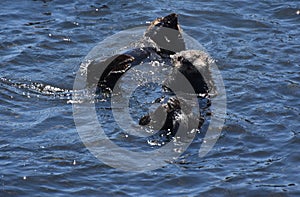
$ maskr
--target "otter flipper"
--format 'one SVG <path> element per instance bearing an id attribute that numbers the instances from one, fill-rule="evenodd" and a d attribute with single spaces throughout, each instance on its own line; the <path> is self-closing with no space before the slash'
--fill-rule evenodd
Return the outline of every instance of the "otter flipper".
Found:
<path id="1" fill-rule="evenodd" d="M 173 54 L 180 51 L 185 50 L 185 45 L 184 40 L 182 35 L 182 31 L 179 25 L 178 20 L 178 15 L 174 13 L 171 14 L 165 17 L 159 18 L 153 21 L 145 33 L 145 36 L 148 37 L 155 42 L 157 46 L 161 49 L 162 53 Z"/>
<path id="2" fill-rule="evenodd" d="M 117 81 L 121 76 L 123 73 L 127 71 L 130 67 L 130 63 L 135 59 L 133 56 L 126 54 L 122 54 L 120 55 L 116 55 L 109 58 L 105 60 L 95 60 L 91 62 L 87 69 L 87 85 L 89 86 L 96 85 L 103 86 L 101 87 L 106 86 L 112 89 Z"/>
<path id="3" fill-rule="evenodd" d="M 126 54 L 123 54 L 119 55 L 108 65 L 102 74 L 100 78 L 99 83 L 98 85 L 103 86 L 103 85 L 108 87 L 112 90 L 119 78 L 131 67 L 131 63 L 133 62 L 135 58 L 133 56 Z"/>

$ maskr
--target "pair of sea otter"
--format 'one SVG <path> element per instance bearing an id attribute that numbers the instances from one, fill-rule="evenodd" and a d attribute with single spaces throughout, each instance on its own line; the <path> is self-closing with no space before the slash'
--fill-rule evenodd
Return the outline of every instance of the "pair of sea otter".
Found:
<path id="1" fill-rule="evenodd" d="M 198 54 L 191 52 L 187 52 L 181 29 L 178 23 L 178 18 L 177 14 L 173 13 L 165 17 L 158 18 L 152 22 L 144 34 L 144 38 L 151 42 L 152 42 L 153 47 L 142 47 L 131 50 L 124 53 L 113 56 L 100 63 L 95 61 L 90 64 L 87 70 L 87 84 L 97 84 L 97 85 L 101 91 L 112 91 L 118 81 L 124 73 L 133 67 L 138 66 L 146 62 L 151 62 L 155 61 L 162 62 L 166 62 L 175 68 L 168 80 L 164 86 L 172 91 L 172 88 L 176 88 L 176 92 L 182 92 L 186 94 L 194 94 L 198 95 L 203 94 L 208 94 L 211 86 L 210 82 L 200 71 L 207 73 L 209 72 L 206 65 L 202 66 L 195 62 L 200 60 L 204 65 L 206 60 L 201 58 Z M 175 96 L 173 96 L 166 102 L 156 109 L 156 111 L 152 114 L 148 114 L 144 116 L 139 120 L 139 124 L 144 126 L 151 125 L 155 130 L 165 131 L 171 135 L 169 136 L 174 136 L 179 125 L 183 122 L 180 118 L 185 117 L 186 128 L 190 130 L 201 125 L 203 121 L 200 117 L 193 117 L 191 108 L 185 108 L 189 110 L 183 111 L 183 105 L 186 105 L 185 101 Z M 185 77 L 191 85 L 193 90 L 187 90 L 180 80 L 178 80 L 181 76 Z M 164 113 L 167 114 L 164 124 L 156 124 L 164 126 L 156 129 L 155 125 L 160 119 L 160 115 Z M 199 124 L 191 126 L 189 125 L 189 119 L 197 119 Z M 100 79 L 99 76 L 101 72 Z"/>

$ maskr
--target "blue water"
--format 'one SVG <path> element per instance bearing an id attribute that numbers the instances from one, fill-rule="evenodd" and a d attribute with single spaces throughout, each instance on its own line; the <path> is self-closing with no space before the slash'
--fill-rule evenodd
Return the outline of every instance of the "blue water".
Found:
<path id="1" fill-rule="evenodd" d="M 75 1 L 67 3 L 60 1 L 18 1 L 0 1 L 0 126 L 0 196 L 84 196 L 159 196 L 163 195 L 176 196 L 295 196 L 300 195 L 299 161 L 300 129 L 299 125 L 300 105 L 300 39 L 300 5 L 298 1 L 172 1 L 156 1 L 155 3 L 142 1 Z M 73 118 L 72 101 L 72 88 L 76 73 L 81 63 L 90 50 L 105 38 L 122 30 L 139 26 L 158 17 L 167 15 L 172 12 L 178 13 L 180 23 L 184 31 L 201 43 L 216 61 L 224 80 L 227 96 L 227 117 L 221 136 L 212 150 L 203 158 L 198 157 L 199 145 L 197 139 L 181 157 L 174 162 L 159 169 L 142 173 L 121 171 L 106 165 L 94 157 L 85 146 L 77 133 Z"/>

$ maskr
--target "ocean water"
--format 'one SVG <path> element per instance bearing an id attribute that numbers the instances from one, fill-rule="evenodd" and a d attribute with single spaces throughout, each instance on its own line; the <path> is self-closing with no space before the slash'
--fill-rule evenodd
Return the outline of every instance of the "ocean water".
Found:
<path id="1" fill-rule="evenodd" d="M 300 112 L 300 47 L 300 5 L 298 1 L 189 1 L 124 1 L 74 1 L 66 3 L 48 0 L 40 1 L 0 1 L 0 136 L 0 196 L 159 196 L 163 195 L 174 196 L 300 196 L 299 162 L 300 126 L 299 122 Z M 227 97 L 227 111 L 225 124 L 220 137 L 211 151 L 204 157 L 197 157 L 201 140 L 195 140 L 177 160 L 156 170 L 144 172 L 128 172 L 113 168 L 98 160 L 87 148 L 81 140 L 74 122 L 72 105 L 73 87 L 76 73 L 85 57 L 100 41 L 120 31 L 144 25 L 148 22 L 173 12 L 179 13 L 179 21 L 184 31 L 204 46 L 208 53 L 215 59 L 224 81 Z M 107 124 L 112 136 L 117 135 L 112 123 Z"/>

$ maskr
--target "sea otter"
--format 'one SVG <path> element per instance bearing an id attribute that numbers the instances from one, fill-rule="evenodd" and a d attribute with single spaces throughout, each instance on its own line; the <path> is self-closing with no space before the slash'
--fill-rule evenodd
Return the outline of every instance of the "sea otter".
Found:
<path id="1" fill-rule="evenodd" d="M 115 55 L 103 61 L 99 61 L 95 60 L 90 63 L 87 70 L 87 85 L 96 85 L 103 92 L 111 92 L 114 88 L 117 82 L 122 76 L 126 72 L 133 67 L 141 65 L 146 62 L 163 62 L 169 65 L 174 70 L 168 78 L 164 86 L 167 90 L 170 87 L 175 87 L 181 92 L 189 94 L 207 94 L 212 88 L 211 82 L 205 74 L 209 74 L 207 69 L 208 59 L 203 58 L 203 54 L 197 54 L 192 51 L 185 51 L 186 47 L 184 41 L 182 31 L 178 22 L 178 15 L 174 13 L 170 15 L 154 20 L 147 29 L 144 35 L 144 40 L 151 43 L 149 47 L 142 47 L 127 51 L 122 54 Z M 179 124 L 183 124 L 186 129 L 190 130 L 198 128 L 202 125 L 203 121 L 202 117 L 194 117 L 191 109 L 183 111 L 183 105 L 187 106 L 187 102 L 175 96 L 171 96 L 166 102 L 161 104 L 152 114 L 148 114 L 140 118 L 139 124 L 143 126 L 150 126 L 155 130 L 165 131 L 164 135 L 175 136 Z M 193 91 L 186 92 L 186 88 L 177 79 L 179 75 L 183 75 L 190 83 L 193 87 Z M 167 114 L 164 124 L 157 125 L 164 125 L 160 128 L 155 126 L 156 122 L 163 121 L 159 119 L 163 113 Z M 190 124 L 190 120 L 196 120 L 199 124 Z M 172 93 L 172 88 L 168 90 Z"/>
<path id="2" fill-rule="evenodd" d="M 194 67 L 192 63 L 185 59 L 184 55 L 177 55 L 175 54 L 186 49 L 181 29 L 178 22 L 178 14 L 173 13 L 165 17 L 158 18 L 152 22 L 150 26 L 147 29 L 144 35 L 144 40 L 152 42 L 153 47 L 142 47 L 127 51 L 122 54 L 115 55 L 103 61 L 99 61 L 95 60 L 89 64 L 87 71 L 87 85 L 96 84 L 103 90 L 107 90 L 111 91 L 120 77 L 129 69 L 143 63 L 157 61 L 166 63 L 175 66 L 178 70 L 184 74 L 193 86 L 197 93 L 207 93 L 208 90 L 204 80 L 198 80 L 203 78 L 200 72 Z M 178 66 L 178 62 L 181 62 L 182 67 Z M 102 73 L 101 77 L 99 73 Z"/>
<path id="3" fill-rule="evenodd" d="M 193 114 L 191 106 L 181 99 L 180 100 L 176 97 L 170 97 L 167 102 L 160 105 L 153 113 L 145 115 L 146 116 L 141 117 L 139 121 L 139 125 L 145 126 L 149 126 L 151 129 L 156 130 L 163 131 L 159 133 L 167 138 L 174 137 L 179 127 L 179 125 L 183 125 L 184 131 L 190 131 L 200 128 L 204 121 L 203 117 L 197 117 Z M 167 114 L 166 118 L 164 120 L 164 114 Z"/>

